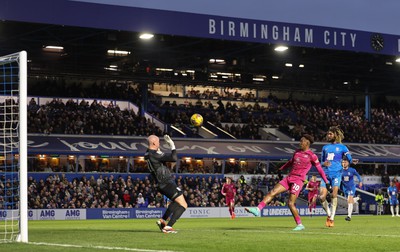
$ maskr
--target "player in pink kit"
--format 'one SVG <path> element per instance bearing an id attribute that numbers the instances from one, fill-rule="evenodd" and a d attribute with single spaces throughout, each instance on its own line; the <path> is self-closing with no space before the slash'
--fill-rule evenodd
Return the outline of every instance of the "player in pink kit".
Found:
<path id="1" fill-rule="evenodd" d="M 237 191 L 235 186 L 232 182 L 232 180 L 230 177 L 226 177 L 226 183 L 224 183 L 221 190 L 221 193 L 224 197 L 225 195 L 226 204 L 229 208 L 229 212 L 231 217 L 231 219 L 234 219 L 236 217 L 234 212 L 235 200 L 236 193 Z"/>
<path id="2" fill-rule="evenodd" d="M 277 184 L 275 186 L 264 198 L 259 204 L 258 207 L 252 208 L 244 208 L 247 212 L 251 213 L 255 216 L 260 216 L 261 210 L 277 195 L 284 192 L 289 191 L 289 200 L 288 205 L 291 212 L 297 225 L 293 230 L 296 231 L 304 230 L 305 228 L 302 224 L 300 216 L 295 205 L 296 200 L 300 192 L 303 187 L 306 175 L 313 165 L 316 167 L 323 180 L 327 183 L 328 181 L 319 161 L 318 158 L 309 148 L 314 141 L 313 136 L 306 134 L 300 139 L 300 149 L 296 150 L 291 159 L 280 168 L 280 170 L 290 167 L 292 167 L 292 169 L 288 175 Z"/>
<path id="3" fill-rule="evenodd" d="M 316 175 L 312 175 L 312 176 L 305 189 L 308 191 L 308 204 L 311 217 L 313 213 L 313 209 L 315 212 L 317 197 L 319 192 L 319 188 L 320 182 L 316 180 Z"/>

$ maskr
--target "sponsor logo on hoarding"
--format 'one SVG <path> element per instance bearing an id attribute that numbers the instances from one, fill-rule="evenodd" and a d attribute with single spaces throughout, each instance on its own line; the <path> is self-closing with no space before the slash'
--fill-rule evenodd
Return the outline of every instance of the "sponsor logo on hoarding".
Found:
<path id="1" fill-rule="evenodd" d="M 75 209 L 73 210 L 67 210 L 65 213 L 65 219 L 67 220 L 80 219 L 81 215 L 80 210 Z"/>
<path id="2" fill-rule="evenodd" d="M 190 217 L 207 217 L 211 214 L 211 210 L 209 209 L 192 209 L 188 208 L 187 210 L 188 210 Z"/>
<path id="3" fill-rule="evenodd" d="M 39 219 L 40 220 L 55 220 L 56 218 L 55 219 L 56 213 L 55 215 L 55 210 L 40 210 Z"/>
<path id="4" fill-rule="evenodd" d="M 268 207 L 263 209 L 262 214 L 264 216 L 290 216 L 292 215 L 290 209 L 287 207 Z M 309 215 L 311 214 L 308 208 L 309 207 L 302 207 L 297 209 L 300 215 Z M 313 215 L 324 215 L 326 214 L 322 207 L 317 207 L 313 213 Z"/>
<path id="5" fill-rule="evenodd" d="M 163 213 L 162 214 L 162 210 L 136 210 L 135 214 L 136 218 L 161 218 Z"/>
<path id="6" fill-rule="evenodd" d="M 0 219 L 5 219 L 7 216 L 7 212 L 5 211 L 0 211 Z"/>
<path id="7" fill-rule="evenodd" d="M 130 218 L 130 211 L 128 210 L 102 210 L 102 217 L 105 219 L 126 219 Z"/>

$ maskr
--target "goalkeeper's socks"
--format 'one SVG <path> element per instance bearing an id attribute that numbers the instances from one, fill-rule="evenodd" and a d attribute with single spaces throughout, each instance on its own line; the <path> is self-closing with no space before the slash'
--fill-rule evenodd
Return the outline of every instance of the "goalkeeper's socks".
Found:
<path id="1" fill-rule="evenodd" d="M 175 210 L 179 205 L 179 204 L 174 201 L 175 202 L 171 202 L 168 207 L 162 218 L 162 219 L 167 220 L 168 220 L 168 219 L 170 216 Z"/>
<path id="2" fill-rule="evenodd" d="M 169 222 L 168 221 L 168 226 L 171 226 L 172 227 L 175 223 L 181 216 L 185 211 L 187 209 L 182 206 L 178 204 L 178 205 L 173 213 L 171 218 Z"/>

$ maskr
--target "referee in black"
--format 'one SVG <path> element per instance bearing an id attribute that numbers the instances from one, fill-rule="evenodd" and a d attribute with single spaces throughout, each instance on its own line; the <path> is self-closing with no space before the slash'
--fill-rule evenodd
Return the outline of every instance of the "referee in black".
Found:
<path id="1" fill-rule="evenodd" d="M 171 202 L 162 218 L 156 222 L 160 229 L 164 233 L 177 233 L 177 231 L 173 229 L 173 226 L 187 208 L 187 204 L 182 191 L 176 184 L 169 170 L 164 163 L 169 162 L 177 162 L 177 155 L 175 145 L 171 138 L 167 134 L 163 138 L 170 147 L 172 151 L 171 153 L 165 153 L 160 150 L 160 142 L 159 137 L 152 135 L 148 137 L 148 148 L 145 154 L 145 159 L 147 162 L 149 170 L 158 183 L 158 190 L 172 201 Z M 171 217 L 167 226 L 166 220 Z"/>

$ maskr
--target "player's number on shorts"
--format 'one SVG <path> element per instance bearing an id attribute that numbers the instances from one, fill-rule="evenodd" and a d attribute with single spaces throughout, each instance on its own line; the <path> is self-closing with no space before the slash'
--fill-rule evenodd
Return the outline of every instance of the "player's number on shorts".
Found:
<path id="1" fill-rule="evenodd" d="M 298 191 L 300 188 L 301 187 L 297 184 L 293 184 L 292 190 L 293 188 L 294 191 Z"/>

